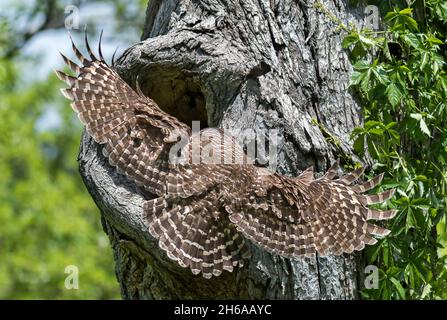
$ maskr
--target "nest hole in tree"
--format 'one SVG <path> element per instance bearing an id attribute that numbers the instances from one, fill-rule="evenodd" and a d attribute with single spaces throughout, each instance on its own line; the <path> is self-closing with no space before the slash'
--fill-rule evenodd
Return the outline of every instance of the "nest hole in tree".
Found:
<path id="1" fill-rule="evenodd" d="M 145 80 L 143 92 L 157 103 L 161 109 L 190 126 L 192 125 L 192 121 L 200 121 L 200 129 L 208 128 L 208 117 L 206 109 L 206 103 L 204 95 L 201 89 L 199 81 L 193 77 L 185 75 L 183 72 L 170 72 L 169 75 L 158 73 L 158 77 L 152 77 Z"/>

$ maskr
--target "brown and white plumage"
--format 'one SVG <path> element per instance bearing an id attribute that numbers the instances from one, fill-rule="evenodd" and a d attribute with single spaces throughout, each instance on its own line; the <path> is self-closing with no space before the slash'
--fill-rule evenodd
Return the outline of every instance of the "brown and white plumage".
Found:
<path id="1" fill-rule="evenodd" d="M 160 246 L 169 257 L 196 274 L 200 273 L 207 278 L 220 275 L 223 270 L 233 271 L 236 266 L 241 266 L 250 255 L 246 243 L 246 239 L 271 252 L 287 257 L 296 257 L 318 253 L 322 255 L 347 253 L 363 249 L 366 244 L 374 244 L 377 240 L 372 236 L 386 236 L 389 231 L 367 221 L 392 219 L 396 212 L 370 209 L 367 205 L 384 202 L 393 195 L 394 190 L 388 190 L 380 194 L 368 195 L 363 194 L 381 183 L 382 175 L 362 184 L 351 185 L 359 179 L 364 171 L 358 170 L 334 180 L 338 167 L 338 162 L 321 178 L 315 179 L 311 168 L 295 178 L 283 176 L 254 165 L 234 139 L 219 129 L 206 129 L 192 135 L 189 127 L 161 110 L 153 100 L 134 90 L 104 61 L 99 46 L 100 58 L 95 57 L 85 38 L 89 59 L 83 56 L 73 43 L 73 49 L 82 65 L 78 65 L 62 55 L 65 62 L 76 75 L 72 76 L 56 70 L 58 77 L 70 86 L 62 91 L 72 102 L 72 107 L 88 132 L 96 142 L 103 145 L 103 152 L 111 164 L 133 181 L 158 197 L 145 203 L 145 214 L 150 234 L 158 239 Z M 181 151 L 181 157 L 177 163 L 170 161 L 170 149 L 187 136 L 187 140 Z"/>

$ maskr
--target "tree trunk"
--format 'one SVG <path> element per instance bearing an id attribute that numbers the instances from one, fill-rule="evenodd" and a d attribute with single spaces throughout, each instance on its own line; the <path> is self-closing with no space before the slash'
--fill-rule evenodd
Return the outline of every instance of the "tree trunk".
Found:
<path id="1" fill-rule="evenodd" d="M 115 66 L 122 77 L 135 88 L 136 78 L 144 93 L 151 97 L 165 110 L 186 122 L 201 120 L 202 126 L 260 130 L 278 129 L 280 138 L 277 171 L 284 174 L 296 175 L 302 170 L 312 165 L 321 173 L 337 158 L 347 160 L 354 159 L 348 137 L 353 128 L 360 124 L 359 108 L 347 88 L 350 66 L 346 53 L 341 48 L 342 37 L 335 21 L 334 16 L 344 23 L 360 21 L 364 9 L 348 7 L 347 1 L 335 0 L 316 1 L 290 0 L 225 0 L 150 0 L 142 41 L 128 49 L 118 60 Z M 102 155 L 100 148 L 88 135 L 84 134 L 79 156 L 80 170 L 87 187 L 101 211 L 103 226 L 110 238 L 116 263 L 116 272 L 124 299 L 220 298 L 225 299 L 354 299 L 358 297 L 358 260 L 355 255 L 287 259 L 271 254 L 251 245 L 252 259 L 241 269 L 207 280 L 190 272 L 168 259 L 155 240 L 150 236 L 142 216 L 142 203 L 151 196 L 113 170 Z"/>

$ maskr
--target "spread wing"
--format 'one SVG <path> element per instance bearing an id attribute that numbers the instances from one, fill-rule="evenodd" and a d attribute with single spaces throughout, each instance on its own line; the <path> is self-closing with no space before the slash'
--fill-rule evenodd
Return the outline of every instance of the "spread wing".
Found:
<path id="1" fill-rule="evenodd" d="M 105 62 L 101 52 L 100 39 L 99 44 L 99 57 L 95 56 L 90 48 L 85 33 L 85 45 L 89 54 L 89 59 L 80 52 L 72 41 L 72 48 L 82 65 L 77 64 L 61 54 L 66 64 L 76 74 L 72 76 L 60 71 L 56 71 L 57 76 L 68 84 L 70 88 L 62 89 L 63 95 L 72 101 L 71 106 L 85 126 L 88 133 L 98 143 L 104 145 L 103 152 L 108 158 L 109 163 L 138 184 L 155 194 L 162 195 L 166 193 L 166 174 L 162 169 L 171 145 L 176 142 L 181 134 L 189 134 L 189 128 L 161 110 L 154 101 L 135 91 L 112 69 Z"/>
<path id="2" fill-rule="evenodd" d="M 178 262 L 181 266 L 190 268 L 194 274 L 201 273 L 207 278 L 220 275 L 223 270 L 231 271 L 250 256 L 244 238 L 269 251 L 288 257 L 296 257 L 306 255 L 350 252 L 363 249 L 366 244 L 373 244 L 377 241 L 372 236 L 385 236 L 389 231 L 367 221 L 390 219 L 397 212 L 371 210 L 368 205 L 385 201 L 393 195 L 394 189 L 375 195 L 363 195 L 381 182 L 381 175 L 365 183 L 352 185 L 363 173 L 360 169 L 335 180 L 337 163 L 322 178 L 314 179 L 312 170 L 306 170 L 298 178 L 289 178 L 252 165 L 242 149 L 233 138 L 216 129 L 207 129 L 190 137 L 181 153 L 183 162 L 177 164 L 170 162 L 171 148 L 182 137 L 191 135 L 189 127 L 162 111 L 151 99 L 144 96 L 137 88 L 137 93 L 104 61 L 99 45 L 99 59 L 91 52 L 86 36 L 85 43 L 90 59 L 84 57 L 72 42 L 73 50 L 80 61 L 80 66 L 62 55 L 68 67 L 75 72 L 75 77 L 57 70 L 56 74 L 70 86 L 63 91 L 89 133 L 97 143 L 104 145 L 103 151 L 111 164 L 133 181 L 160 197 L 146 202 L 145 211 L 150 233 L 158 240 L 160 246 L 170 258 Z"/>
<path id="3" fill-rule="evenodd" d="M 350 185 L 361 176 L 364 170 L 357 170 L 338 179 L 333 180 L 337 170 L 338 162 L 321 178 L 314 180 L 312 171 L 308 169 L 302 175 L 293 179 L 280 175 L 262 176 L 250 195 L 244 197 L 244 201 L 240 208 L 231 209 L 230 219 L 244 236 L 268 251 L 288 257 L 296 257 L 304 255 L 311 255 L 318 251 L 319 255 L 350 253 L 356 250 L 362 250 L 366 244 L 371 245 L 378 241 L 372 236 L 384 236 L 388 234 L 388 230 L 368 222 L 368 220 L 382 220 L 391 219 L 397 212 L 393 210 L 379 211 L 367 207 L 371 204 L 381 203 L 393 196 L 395 190 L 388 190 L 380 194 L 370 195 L 362 194 L 375 187 L 381 182 L 383 175 L 378 176 L 371 180 L 362 184 Z"/>

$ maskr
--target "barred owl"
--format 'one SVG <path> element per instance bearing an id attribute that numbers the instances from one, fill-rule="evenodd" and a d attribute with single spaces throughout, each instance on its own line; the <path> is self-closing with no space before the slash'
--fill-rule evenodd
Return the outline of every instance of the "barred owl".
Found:
<path id="1" fill-rule="evenodd" d="M 220 275 L 223 270 L 233 271 L 236 266 L 241 266 L 251 256 L 246 244 L 247 240 L 270 252 L 286 257 L 293 257 L 347 253 L 363 249 L 366 244 L 371 245 L 377 241 L 373 236 L 386 236 L 390 231 L 367 221 L 391 219 L 396 214 L 394 210 L 382 211 L 371 209 L 368 205 L 380 203 L 392 197 L 394 190 L 388 190 L 379 194 L 367 195 L 363 194 L 378 185 L 382 179 L 382 175 L 364 183 L 354 184 L 364 172 L 360 169 L 336 179 L 338 161 L 321 178 L 315 179 L 311 167 L 294 178 L 284 176 L 253 164 L 233 137 L 226 135 L 221 129 L 206 129 L 191 135 L 191 128 L 164 112 L 153 100 L 143 95 L 138 86 L 136 92 L 104 61 L 99 43 L 99 57 L 95 57 L 85 36 L 85 45 L 90 58 L 83 56 L 71 39 L 73 50 L 82 65 L 77 64 L 61 54 L 63 59 L 75 76 L 56 71 L 59 78 L 68 84 L 70 88 L 62 89 L 63 95 L 72 101 L 71 105 L 86 128 L 87 133 L 100 145 L 110 164 L 136 184 L 143 187 L 157 197 L 144 204 L 145 219 L 149 231 L 169 257 L 183 267 L 187 267 L 195 274 L 201 273 L 206 278 Z M 187 137 L 179 151 L 181 155 L 178 162 L 170 161 L 173 146 L 177 145 L 183 137 Z M 201 153 L 205 148 L 209 157 L 203 157 Z M 223 157 L 232 161 L 222 161 Z"/>

